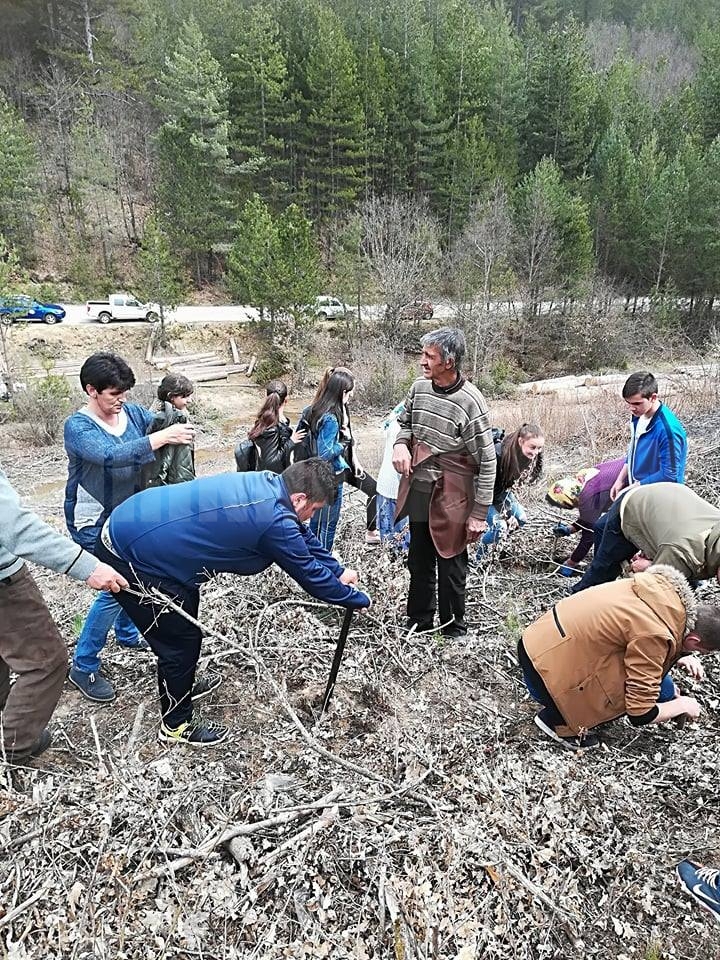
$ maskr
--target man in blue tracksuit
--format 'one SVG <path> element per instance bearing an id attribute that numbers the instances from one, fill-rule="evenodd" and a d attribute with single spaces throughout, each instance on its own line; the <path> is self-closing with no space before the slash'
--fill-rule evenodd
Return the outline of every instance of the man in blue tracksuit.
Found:
<path id="1" fill-rule="evenodd" d="M 631 437 L 625 462 L 610 492 L 610 499 L 614 504 L 621 495 L 638 486 L 662 482 L 684 484 L 687 449 L 687 436 L 684 428 L 673 412 L 658 399 L 658 382 L 652 373 L 641 371 L 631 375 L 623 385 L 622 395 L 631 413 Z M 594 553 L 592 563 L 581 579 L 573 586 L 571 592 L 576 593 L 604 580 L 597 578 L 608 574 L 599 572 L 605 565 L 604 558 L 609 554 L 614 554 L 613 545 L 620 534 L 620 504 L 617 508 L 612 508 L 597 520 L 594 526 Z"/>
<path id="2" fill-rule="evenodd" d="M 197 619 L 200 585 L 220 572 L 254 575 L 277 563 L 311 595 L 325 602 L 352 608 L 369 607 L 371 598 L 356 588 L 357 573 L 340 565 L 305 525 L 315 511 L 333 500 L 335 483 L 334 471 L 329 464 L 315 458 L 290 465 L 280 476 L 269 472 L 228 473 L 146 490 L 131 497 L 114 510 L 102 530 L 96 553 L 99 558 L 112 557 L 112 565 L 128 579 L 132 589 L 144 589 L 144 598 L 122 591 L 116 598 L 149 642 L 158 659 L 158 678 L 162 716 L 158 739 L 206 746 L 226 739 L 228 727 L 203 720 L 194 714 L 191 693 L 203 635 L 199 627 L 163 604 L 162 598 L 149 601 L 148 591 L 155 588 Z"/>
<path id="3" fill-rule="evenodd" d="M 660 482 L 683 483 L 687 456 L 687 438 L 685 430 L 676 416 L 658 397 L 658 384 L 653 374 L 643 371 L 631 375 L 624 384 L 622 395 L 631 413 L 631 436 L 625 463 L 610 491 L 611 500 L 615 501 L 624 489 L 633 485 Z"/>

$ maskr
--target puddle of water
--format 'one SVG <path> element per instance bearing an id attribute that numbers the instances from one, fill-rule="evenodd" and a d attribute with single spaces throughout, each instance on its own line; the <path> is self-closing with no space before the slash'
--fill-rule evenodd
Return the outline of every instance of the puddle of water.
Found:
<path id="1" fill-rule="evenodd" d="M 31 496 L 35 498 L 45 498 L 51 495 L 58 493 L 64 494 L 66 479 L 62 478 L 33 485 Z"/>

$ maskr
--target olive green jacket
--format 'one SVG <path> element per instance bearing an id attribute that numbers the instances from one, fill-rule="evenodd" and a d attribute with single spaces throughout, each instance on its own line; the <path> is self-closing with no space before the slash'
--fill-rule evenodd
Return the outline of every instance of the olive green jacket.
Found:
<path id="1" fill-rule="evenodd" d="M 155 451 L 155 461 L 147 465 L 144 470 L 144 487 L 174 484 L 195 479 L 194 454 L 193 447 L 188 444 L 168 444 Z M 155 415 L 155 419 L 147 433 L 153 433 L 177 423 L 188 423 L 187 416 L 179 411 L 168 402 L 164 402 L 162 410 Z"/>
<path id="2" fill-rule="evenodd" d="M 661 482 L 633 487 L 623 498 L 620 506 L 622 531 L 624 536 L 656 564 L 666 564 L 673 567 L 689 579 L 708 579 L 714 577 L 720 565 L 720 509 L 705 501 L 684 484 Z"/>

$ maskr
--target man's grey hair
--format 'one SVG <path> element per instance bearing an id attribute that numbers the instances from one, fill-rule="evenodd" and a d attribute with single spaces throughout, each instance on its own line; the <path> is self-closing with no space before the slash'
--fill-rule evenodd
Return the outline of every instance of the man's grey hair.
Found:
<path id="1" fill-rule="evenodd" d="M 310 502 L 328 504 L 333 503 L 337 484 L 334 470 L 330 462 L 317 458 L 310 458 L 293 463 L 282 472 L 282 477 L 289 494 L 298 493 L 304 493 Z"/>
<path id="2" fill-rule="evenodd" d="M 464 334 L 460 329 L 456 328 L 443 327 L 423 335 L 420 342 L 423 347 L 434 346 L 438 348 L 442 362 L 453 360 L 455 369 L 459 372 L 466 352 L 466 343 Z"/>

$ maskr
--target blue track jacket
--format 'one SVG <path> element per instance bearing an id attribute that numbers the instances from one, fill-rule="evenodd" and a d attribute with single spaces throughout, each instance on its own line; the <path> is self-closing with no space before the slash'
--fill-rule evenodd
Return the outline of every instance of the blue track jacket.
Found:
<path id="1" fill-rule="evenodd" d="M 636 438 L 637 417 L 632 416 L 631 439 L 628 449 L 627 460 L 630 475 L 633 480 L 645 484 L 665 481 L 669 482 L 684 483 L 687 454 L 687 439 L 685 430 L 676 415 L 662 403 L 653 416 L 645 433 Z"/>
<path id="2" fill-rule="evenodd" d="M 138 572 L 182 583 L 187 588 L 194 588 L 218 573 L 256 574 L 276 563 L 314 597 L 325 602 L 353 608 L 370 606 L 367 594 L 338 581 L 344 569 L 297 517 L 281 476 L 268 471 L 221 474 L 179 484 L 148 489 L 129 498 L 112 512 L 109 522 L 109 533 L 113 548 L 120 558 L 133 565 Z"/>

